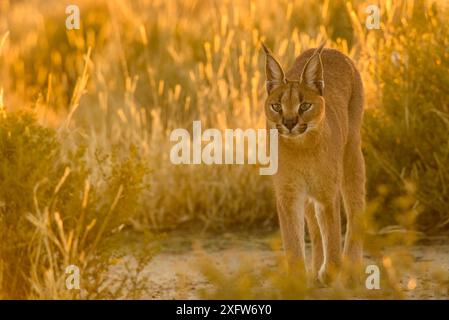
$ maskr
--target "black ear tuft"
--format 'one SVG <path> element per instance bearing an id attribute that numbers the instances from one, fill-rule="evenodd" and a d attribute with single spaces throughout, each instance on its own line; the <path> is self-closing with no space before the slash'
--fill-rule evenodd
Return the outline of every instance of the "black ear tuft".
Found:
<path id="1" fill-rule="evenodd" d="M 316 49 L 314 53 L 315 54 L 321 54 L 324 48 L 326 41 L 323 41 Z"/>
<path id="2" fill-rule="evenodd" d="M 261 44 L 261 45 L 266 55 L 271 55 L 271 52 L 270 51 L 262 41 Z"/>

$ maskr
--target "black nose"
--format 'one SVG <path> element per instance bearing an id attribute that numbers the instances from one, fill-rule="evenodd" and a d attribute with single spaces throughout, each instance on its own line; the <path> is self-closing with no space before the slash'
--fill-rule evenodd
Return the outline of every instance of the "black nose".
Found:
<path id="1" fill-rule="evenodd" d="M 294 128 L 297 123 L 297 118 L 292 118 L 294 119 L 283 119 L 283 123 L 285 127 L 287 127 L 290 131 Z"/>

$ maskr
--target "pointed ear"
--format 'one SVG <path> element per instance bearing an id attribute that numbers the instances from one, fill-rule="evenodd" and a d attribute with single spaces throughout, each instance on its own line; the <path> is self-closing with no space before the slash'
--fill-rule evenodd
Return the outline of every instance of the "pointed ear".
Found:
<path id="1" fill-rule="evenodd" d="M 303 70 L 301 75 L 300 82 L 303 83 L 310 88 L 320 93 L 320 95 L 323 95 L 324 89 L 324 84 L 323 67 L 321 57 L 321 53 L 324 47 L 324 42 L 315 51 L 306 63 Z"/>
<path id="2" fill-rule="evenodd" d="M 262 43 L 262 46 L 266 56 L 266 89 L 268 94 L 274 89 L 285 82 L 285 77 L 284 72 L 282 68 L 278 62 L 273 56 L 268 48 Z"/>

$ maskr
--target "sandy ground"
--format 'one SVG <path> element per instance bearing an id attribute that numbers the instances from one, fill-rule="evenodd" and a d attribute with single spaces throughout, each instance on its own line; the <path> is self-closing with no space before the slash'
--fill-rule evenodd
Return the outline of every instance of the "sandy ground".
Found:
<path id="1" fill-rule="evenodd" d="M 191 236 L 169 237 L 160 242 L 160 249 L 143 268 L 139 278 L 145 282 L 146 292 L 140 296 L 144 299 L 200 299 L 199 290 L 210 288 L 208 281 L 199 273 L 198 262 L 205 256 L 224 272 L 231 274 L 240 266 L 242 261 L 250 261 L 256 266 L 263 266 L 275 270 L 277 257 L 283 254 L 281 250 L 273 249 L 273 236 L 264 237 L 226 235 L 218 238 L 196 237 L 193 240 Z M 402 276 L 401 285 L 404 289 L 405 297 L 409 299 L 449 299 L 449 283 L 446 278 L 449 273 L 449 241 L 431 241 L 426 244 L 403 248 L 412 259 L 413 271 Z M 128 251 L 121 263 L 113 267 L 111 271 L 115 273 L 127 272 L 124 266 L 125 262 L 128 266 L 136 265 L 134 256 Z M 411 278 L 415 279 L 416 287 L 411 290 L 406 288 Z M 369 256 L 365 256 L 365 263 L 369 265 L 372 261 Z M 385 252 L 398 249 L 397 247 L 386 249 Z M 443 276 L 435 276 L 443 273 Z"/>

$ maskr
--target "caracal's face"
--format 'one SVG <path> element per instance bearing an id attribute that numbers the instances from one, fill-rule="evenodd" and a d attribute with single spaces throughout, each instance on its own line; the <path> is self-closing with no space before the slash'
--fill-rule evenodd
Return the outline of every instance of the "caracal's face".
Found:
<path id="1" fill-rule="evenodd" d="M 268 123 L 270 129 L 277 129 L 280 136 L 291 138 L 303 137 L 312 131 L 318 130 L 320 122 L 324 119 L 324 99 L 316 91 L 312 90 L 300 83 L 300 81 L 285 80 L 285 83 L 278 86 L 271 91 L 268 96 L 265 103 L 265 112 Z"/>
<path id="2" fill-rule="evenodd" d="M 266 54 L 266 87 L 268 96 L 265 103 L 265 112 L 268 123 L 269 129 L 277 129 L 281 137 L 299 139 L 306 136 L 312 132 L 320 129 L 319 124 L 323 121 L 325 113 L 325 102 L 323 96 L 324 84 L 323 71 L 323 67 L 321 59 L 321 54 L 324 44 L 322 44 L 307 61 L 301 73 L 295 80 L 287 79 L 281 66 L 268 49 L 263 44 L 263 48 Z"/>

